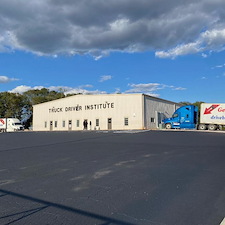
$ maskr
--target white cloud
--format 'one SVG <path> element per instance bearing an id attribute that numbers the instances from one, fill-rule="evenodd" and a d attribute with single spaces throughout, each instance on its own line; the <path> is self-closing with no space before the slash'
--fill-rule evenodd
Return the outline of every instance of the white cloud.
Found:
<path id="1" fill-rule="evenodd" d="M 78 87 L 80 88 L 93 88 L 93 85 L 87 84 L 86 85 L 82 85 Z"/>
<path id="2" fill-rule="evenodd" d="M 88 90 L 88 88 L 93 88 L 93 86 L 88 84 L 87 85 L 83 85 L 78 87 L 58 86 L 48 86 L 50 87 L 42 86 L 32 86 L 34 87 L 24 85 L 18 86 L 15 88 L 9 91 L 10 92 L 15 93 L 19 93 L 21 94 L 27 91 L 32 90 L 38 89 L 39 90 L 43 88 L 49 89 L 51 91 L 55 91 L 64 93 L 65 95 L 70 94 L 107 94 L 107 92 L 98 90 Z M 175 91 L 181 91 L 186 90 L 186 88 L 180 87 L 176 87 L 172 85 L 168 85 L 157 83 L 141 83 L 137 84 L 128 84 L 129 89 L 123 92 L 120 88 L 115 88 L 115 92 L 113 93 L 142 93 L 157 97 L 161 96 L 160 95 L 159 93 L 156 93 L 160 90 L 165 89 L 169 89 Z"/>
<path id="3" fill-rule="evenodd" d="M 157 93 L 156 92 L 162 89 L 169 89 L 173 90 L 180 91 L 186 90 L 186 88 L 180 87 L 176 87 L 172 85 L 168 85 L 156 83 L 142 83 L 138 84 L 130 84 L 127 86 L 132 87 L 128 90 L 124 92 L 127 93 L 143 93 L 158 97 L 159 97 L 159 94 Z"/>
<path id="4" fill-rule="evenodd" d="M 181 91 L 186 90 L 186 88 L 180 87 L 176 87 L 172 90 Z"/>
<path id="5" fill-rule="evenodd" d="M 30 90 L 37 89 L 42 89 L 39 87 L 34 87 L 32 88 L 31 86 L 21 85 L 19 86 L 18 86 L 15 88 L 9 91 L 9 92 L 16 93 L 20 93 L 20 94 Z"/>
<path id="6" fill-rule="evenodd" d="M 205 58 L 209 57 L 208 56 L 207 54 L 203 53 L 202 52 L 202 57 Z"/>
<path id="7" fill-rule="evenodd" d="M 112 76 L 110 75 L 103 75 L 102 77 L 101 75 L 99 82 L 103 82 L 109 80 L 113 79 L 112 78 Z"/>
<path id="8" fill-rule="evenodd" d="M 173 58 L 173 59 L 177 57 L 178 56 L 190 54 L 194 54 L 200 52 L 201 50 L 198 43 L 191 43 L 187 44 L 181 45 L 167 51 L 158 51 L 155 53 L 156 57 L 163 58 Z"/>
<path id="9" fill-rule="evenodd" d="M 13 81 L 17 81 L 19 79 L 14 78 L 10 78 L 6 76 L 0 76 L 0 83 L 8 83 Z"/>
<path id="10" fill-rule="evenodd" d="M 108 1 L 106 5 L 104 1 L 88 0 L 67 0 L 63 1 L 57 0 L 34 0 L 26 2 L 13 0 L 0 0 L 0 52 L 6 52 L 20 50 L 31 52 L 40 55 L 49 55 L 56 57 L 62 54 L 74 55 L 77 54 L 90 54 L 97 60 L 113 51 L 126 52 L 156 51 L 156 57 L 169 58 L 174 58 L 180 55 L 202 53 L 204 58 L 205 51 L 219 51 L 224 50 L 225 40 L 225 21 L 224 16 L 225 0 L 210 1 L 202 0 L 185 0 L 181 1 L 177 0 L 128 0 L 122 0 Z"/>
<path id="11" fill-rule="evenodd" d="M 126 93 L 151 93 L 160 89 L 162 89 L 162 88 L 161 84 L 155 83 L 141 83 L 139 84 L 129 84 L 128 86 L 132 88 L 128 90 L 127 89 Z"/>
<path id="12" fill-rule="evenodd" d="M 201 34 L 199 38 L 194 42 L 180 45 L 166 51 L 156 51 L 155 56 L 161 58 L 173 58 L 173 59 L 179 56 L 185 55 L 198 53 L 202 53 L 203 58 L 208 56 L 203 52 L 208 51 L 221 51 L 225 49 L 225 29 L 219 29 L 217 30 L 215 29 L 210 31 L 208 30 Z"/>
<path id="13" fill-rule="evenodd" d="M 94 90 L 92 91 L 84 89 L 76 88 L 72 88 L 72 89 L 65 92 L 63 93 L 68 94 L 106 94 L 106 92 L 104 91 Z"/>
<path id="14" fill-rule="evenodd" d="M 19 93 L 21 94 L 27 91 L 32 90 L 38 89 L 39 90 L 43 88 L 46 88 L 50 90 L 51 91 L 63 92 L 65 94 L 79 94 L 77 93 L 86 94 L 104 94 L 107 92 L 96 90 L 89 90 L 85 89 L 85 87 L 88 88 L 92 87 L 92 85 L 85 85 L 78 87 L 75 88 L 66 86 L 52 86 L 46 87 L 42 86 L 38 86 L 30 87 L 32 86 L 20 85 L 22 86 L 17 86 L 17 87 L 9 91 L 10 92 L 15 93 Z"/>
<path id="15" fill-rule="evenodd" d="M 117 94 L 121 93 L 121 89 L 119 88 L 115 88 L 115 92 L 113 93 Z"/>
<path id="16" fill-rule="evenodd" d="M 207 30 L 207 31 L 203 33 L 201 38 L 203 43 L 207 44 L 206 45 L 206 48 L 212 49 L 220 51 L 220 50 L 224 50 L 225 44 L 225 28 L 221 28 L 223 29 L 219 29 Z"/>
<path id="17" fill-rule="evenodd" d="M 116 31 L 123 32 L 124 29 L 128 29 L 126 28 L 128 27 L 130 23 L 129 19 L 121 18 L 123 19 L 120 19 L 116 20 L 109 24 L 110 27 L 113 32 L 113 30 Z"/>
<path id="18" fill-rule="evenodd" d="M 221 64 L 223 65 L 218 65 L 213 68 L 221 68 L 225 67 L 225 64 Z"/>

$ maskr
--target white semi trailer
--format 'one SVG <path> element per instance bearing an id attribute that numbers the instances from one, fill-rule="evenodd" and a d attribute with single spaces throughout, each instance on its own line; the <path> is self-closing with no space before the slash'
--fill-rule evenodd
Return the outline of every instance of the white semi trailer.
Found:
<path id="1" fill-rule="evenodd" d="M 9 132 L 20 131 L 24 130 L 24 128 L 20 121 L 16 118 L 0 118 L 0 132 Z"/>
<path id="2" fill-rule="evenodd" d="M 224 125 L 225 127 L 225 104 L 217 103 L 211 103 L 213 104 L 207 103 L 202 103 L 200 108 L 200 119 L 198 127 L 199 130 L 207 130 L 205 129 L 212 130 L 221 129 Z"/>

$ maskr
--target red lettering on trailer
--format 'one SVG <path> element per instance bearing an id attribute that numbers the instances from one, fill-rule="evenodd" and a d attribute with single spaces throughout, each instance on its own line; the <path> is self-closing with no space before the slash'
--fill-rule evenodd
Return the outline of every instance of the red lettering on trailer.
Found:
<path id="1" fill-rule="evenodd" d="M 3 119 L 0 119 L 0 121 L 2 124 L 6 124 L 5 123 Z"/>
<path id="2" fill-rule="evenodd" d="M 225 112 L 225 108 L 224 110 L 221 106 L 219 109 L 218 107 L 218 112 Z"/>

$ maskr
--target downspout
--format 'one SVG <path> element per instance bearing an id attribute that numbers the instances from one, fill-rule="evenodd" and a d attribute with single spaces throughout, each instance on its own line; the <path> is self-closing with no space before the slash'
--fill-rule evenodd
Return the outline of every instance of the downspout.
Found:
<path id="1" fill-rule="evenodd" d="M 145 103 L 145 96 L 146 95 L 142 94 L 142 129 L 146 129 L 146 125 L 145 127 L 146 121 L 146 117 L 145 119 L 146 111 L 145 113 L 146 108 Z"/>

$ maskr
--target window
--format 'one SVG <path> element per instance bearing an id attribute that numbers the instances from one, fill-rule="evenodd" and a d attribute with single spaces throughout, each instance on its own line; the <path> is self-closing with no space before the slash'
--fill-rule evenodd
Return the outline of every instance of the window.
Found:
<path id="1" fill-rule="evenodd" d="M 44 127 L 47 128 L 47 121 L 45 121 L 45 123 Z"/>
<path id="2" fill-rule="evenodd" d="M 100 126 L 99 125 L 99 119 L 96 119 L 96 127 Z"/>
<path id="3" fill-rule="evenodd" d="M 76 126 L 79 127 L 80 125 L 80 120 L 77 120 L 76 122 Z"/>
<path id="4" fill-rule="evenodd" d="M 154 123 L 155 122 L 155 118 L 151 117 L 151 123 Z"/>
<path id="5" fill-rule="evenodd" d="M 128 118 L 124 118 L 124 125 L 126 126 L 130 125 L 129 124 Z"/>
<path id="6" fill-rule="evenodd" d="M 62 127 L 65 127 L 65 121 L 62 121 Z"/>
<path id="7" fill-rule="evenodd" d="M 57 127 L 57 121 L 55 121 L 55 127 Z"/>
<path id="8" fill-rule="evenodd" d="M 174 118 L 178 117 L 178 114 L 173 114 L 172 118 L 173 117 Z"/>

